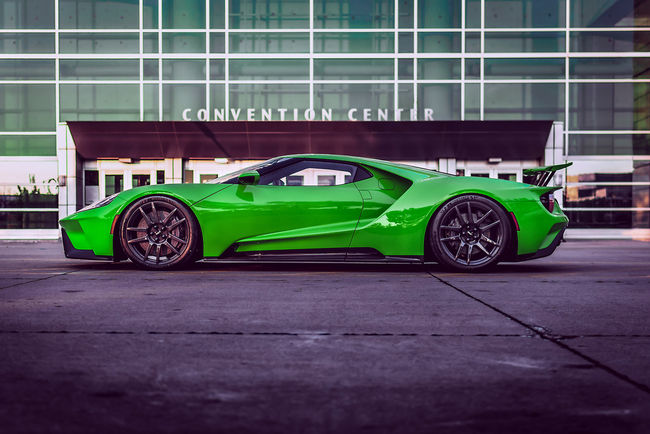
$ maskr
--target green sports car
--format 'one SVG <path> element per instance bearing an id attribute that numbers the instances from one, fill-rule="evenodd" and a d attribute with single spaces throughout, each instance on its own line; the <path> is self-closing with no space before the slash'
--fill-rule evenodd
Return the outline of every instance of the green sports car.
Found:
<path id="1" fill-rule="evenodd" d="M 309 154 L 278 157 L 202 184 L 174 184 L 139 187 L 107 197 L 61 220 L 64 251 L 68 258 L 129 260 L 150 269 L 165 269 L 198 260 L 393 261 L 412 262 L 435 261 L 446 267 L 463 271 L 484 269 L 501 261 L 520 261 L 550 255 L 561 241 L 568 219 L 556 203 L 552 192 L 562 187 L 546 187 L 554 172 L 570 164 L 524 170 L 526 184 L 496 179 L 456 176 L 421 168 L 378 160 L 346 156 Z"/>

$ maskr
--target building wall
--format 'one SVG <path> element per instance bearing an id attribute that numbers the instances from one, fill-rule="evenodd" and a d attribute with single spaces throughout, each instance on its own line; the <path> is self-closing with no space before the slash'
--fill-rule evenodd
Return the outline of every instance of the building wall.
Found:
<path id="1" fill-rule="evenodd" d="M 649 110 L 650 62 L 650 2 L 641 0 L 98 0 L 3 0 L 0 4 L 0 228 L 56 228 L 56 123 L 71 120 L 150 120 L 279 119 L 329 118 L 341 121 L 351 115 L 358 119 L 408 119 L 467 120 L 546 119 L 565 123 L 565 157 L 575 163 L 568 171 L 565 206 L 575 228 L 650 228 L 649 188 L 650 140 Z"/>

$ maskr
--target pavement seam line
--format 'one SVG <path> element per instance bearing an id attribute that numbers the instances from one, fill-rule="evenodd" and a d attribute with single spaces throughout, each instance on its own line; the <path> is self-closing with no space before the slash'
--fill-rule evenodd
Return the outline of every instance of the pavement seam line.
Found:
<path id="1" fill-rule="evenodd" d="M 2 287 L 0 287 L 0 290 L 2 290 L 18 286 L 50 279 L 59 276 L 64 276 L 73 273 L 81 271 L 82 270 L 73 270 L 65 272 L 56 274 L 28 281 L 24 282 L 20 282 L 6 286 Z"/>
<path id="2" fill-rule="evenodd" d="M 531 331 L 536 335 L 585 360 L 604 371 L 646 393 L 650 395 L 650 386 L 636 381 L 624 374 L 573 348 L 561 341 L 562 337 L 549 334 L 539 330 L 536 326 L 532 326 L 510 314 L 480 299 L 437 276 L 430 272 L 427 273 L 440 282 L 448 286 L 464 295 L 515 322 Z"/>
<path id="3" fill-rule="evenodd" d="M 116 330 L 96 331 L 73 330 L 0 330 L 0 335 L 7 334 L 65 334 L 88 335 L 208 335 L 231 336 L 284 336 L 307 337 L 321 336 L 344 337 L 510 337 L 531 338 L 531 334 L 441 334 L 395 333 L 355 332 L 329 333 L 331 332 L 313 333 L 285 332 L 239 332 L 217 331 L 133 331 Z"/>

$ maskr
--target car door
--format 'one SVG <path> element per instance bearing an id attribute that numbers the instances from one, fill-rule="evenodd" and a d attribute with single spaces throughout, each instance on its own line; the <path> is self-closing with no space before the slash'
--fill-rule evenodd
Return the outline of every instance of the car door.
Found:
<path id="1" fill-rule="evenodd" d="M 360 174 L 361 169 L 354 165 L 331 160 L 296 159 L 268 172 L 260 173 L 260 179 L 257 185 L 234 185 L 201 202 L 204 232 L 204 253 L 205 257 L 228 255 L 245 255 L 275 252 L 344 254 L 349 245 L 361 212 L 363 203 L 361 194 L 354 184 L 355 177 Z"/>

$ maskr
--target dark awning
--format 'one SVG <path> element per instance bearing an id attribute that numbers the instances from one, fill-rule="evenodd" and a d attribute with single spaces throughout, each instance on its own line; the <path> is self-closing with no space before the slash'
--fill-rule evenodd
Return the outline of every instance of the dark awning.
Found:
<path id="1" fill-rule="evenodd" d="M 461 160 L 483 160 L 497 156 L 505 160 L 535 160 L 543 157 L 545 145 L 552 126 L 552 121 L 375 121 L 368 122 L 354 121 L 238 121 L 204 122 L 177 121 L 155 122 L 119 122 L 69 121 L 69 126 L 79 154 L 86 159 L 109 158 L 137 158 L 148 159 L 171 158 L 208 158 L 263 159 L 285 154 L 304 153 L 344 154 L 392 160 L 417 161 L 441 158 L 455 158 Z"/>

